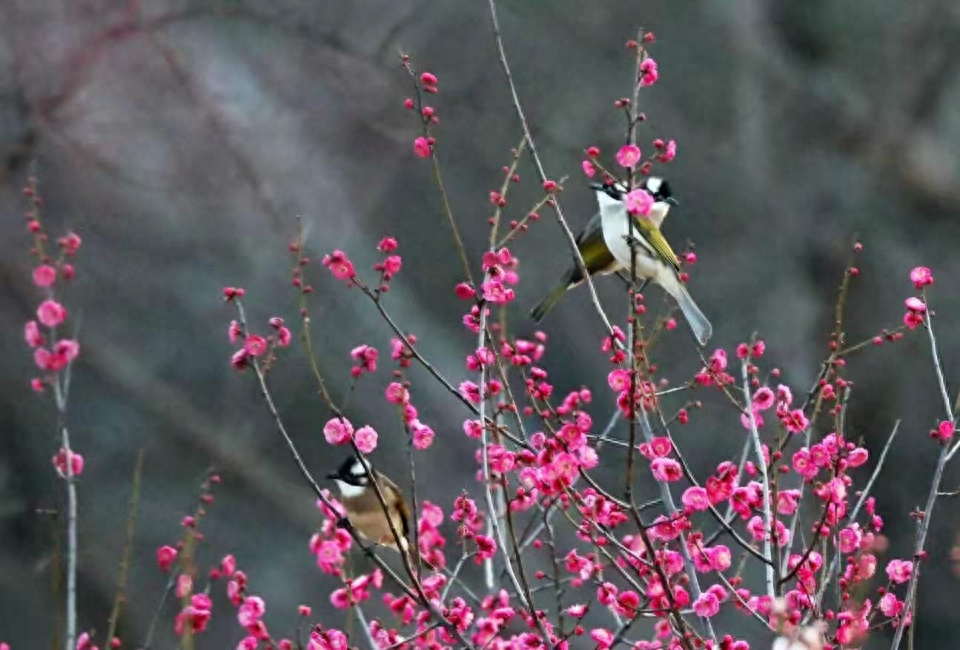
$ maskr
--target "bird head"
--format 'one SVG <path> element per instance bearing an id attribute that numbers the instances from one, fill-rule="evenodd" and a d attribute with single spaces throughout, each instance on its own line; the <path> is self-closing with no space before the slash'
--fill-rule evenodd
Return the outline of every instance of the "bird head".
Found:
<path id="1" fill-rule="evenodd" d="M 336 472 L 327 475 L 327 479 L 332 479 L 344 484 L 357 487 L 365 487 L 369 485 L 370 481 L 360 461 L 353 457 L 347 457 Z"/>

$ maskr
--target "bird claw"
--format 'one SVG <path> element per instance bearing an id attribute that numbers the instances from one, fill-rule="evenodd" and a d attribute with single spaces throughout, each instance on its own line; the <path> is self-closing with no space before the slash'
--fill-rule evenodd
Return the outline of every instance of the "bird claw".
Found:
<path id="1" fill-rule="evenodd" d="M 629 234 L 627 234 L 622 236 L 624 240 L 632 249 L 636 249 L 642 245 L 639 239 Z"/>

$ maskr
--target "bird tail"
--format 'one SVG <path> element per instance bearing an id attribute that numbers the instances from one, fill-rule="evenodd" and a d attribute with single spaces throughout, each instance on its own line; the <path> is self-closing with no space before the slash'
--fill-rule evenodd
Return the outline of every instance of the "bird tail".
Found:
<path id="1" fill-rule="evenodd" d="M 688 324 L 700 345 L 704 346 L 711 337 L 713 332 L 711 323 L 699 308 L 683 284 L 674 273 L 661 275 L 666 276 L 659 278 L 661 286 L 676 300 Z"/>
<path id="2" fill-rule="evenodd" d="M 567 277 L 555 286 L 538 304 L 534 306 L 530 313 L 531 318 L 539 323 L 544 317 L 564 295 L 570 287 L 570 279 Z"/>

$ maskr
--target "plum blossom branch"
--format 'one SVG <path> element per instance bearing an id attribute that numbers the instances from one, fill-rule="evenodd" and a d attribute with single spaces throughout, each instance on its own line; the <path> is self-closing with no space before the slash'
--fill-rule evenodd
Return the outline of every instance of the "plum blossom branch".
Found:
<path id="1" fill-rule="evenodd" d="M 748 361 L 746 357 L 741 362 L 743 388 L 751 435 L 757 459 L 757 464 L 761 471 L 762 480 L 763 500 L 764 533 L 763 542 L 763 555 L 767 558 L 772 558 L 771 547 L 771 539 L 775 533 L 772 527 L 772 521 L 770 495 L 770 486 L 767 471 L 767 464 L 757 426 L 756 415 L 753 406 L 749 382 Z M 768 597 L 774 598 L 776 594 L 775 589 L 776 585 L 775 570 L 773 563 L 765 563 L 765 580 Z"/>
<path id="2" fill-rule="evenodd" d="M 891 650 L 898 650 L 910 615 L 915 613 L 917 587 L 920 574 L 920 562 L 923 558 L 926 539 L 932 518 L 933 509 L 937 499 L 945 467 L 950 455 L 950 448 L 948 441 L 944 441 L 933 476 L 930 490 L 922 518 L 919 523 L 914 553 L 915 568 L 911 575 L 906 595 L 904 599 L 905 609 L 896 630 L 891 646 Z M 943 371 L 938 352 L 937 341 L 932 324 L 933 314 L 928 310 L 925 321 L 931 352 L 931 357 L 944 405 L 946 417 L 952 425 L 956 426 L 956 419 L 952 411 Z"/>
<path id="3" fill-rule="evenodd" d="M 496 0 L 488 0 L 488 6 L 500 64 L 508 83 L 514 108 L 520 122 L 541 182 L 545 182 L 549 180 L 541 160 L 521 103 L 507 58 L 501 35 L 499 20 L 496 5 Z M 559 201 L 555 196 L 552 206 L 558 222 L 567 238 L 569 246 L 588 288 L 593 305 L 607 332 L 613 336 L 614 330 L 601 304 L 594 285 L 582 256 L 578 248 L 575 237 L 564 216 Z"/>
<path id="4" fill-rule="evenodd" d="M 416 590 L 410 588 L 369 546 L 365 545 L 359 533 L 346 518 L 337 523 L 346 530 L 367 556 L 411 598 L 419 602 L 428 609 L 434 620 L 441 621 L 444 625 L 464 647 L 473 648 L 472 644 L 464 638 L 457 626 L 447 621 L 438 608 L 424 593 L 409 562 L 408 554 L 401 553 L 405 568 L 413 583 Z M 251 357 L 249 361 L 257 377 L 262 397 L 273 420 L 302 476 L 322 503 L 333 512 L 337 511 L 325 493 L 320 487 L 305 464 L 295 444 L 286 429 L 273 400 L 262 369 L 256 357 Z M 234 298 L 238 312 L 238 319 L 244 332 L 248 331 L 246 319 L 242 304 L 238 298 Z M 382 510 L 388 512 L 385 500 L 377 480 L 373 480 L 372 484 L 375 488 Z M 352 442 L 356 454 L 369 476 L 371 472 L 368 462 L 356 447 L 356 443 Z M 391 516 L 386 516 L 398 548 L 402 548 Z"/>

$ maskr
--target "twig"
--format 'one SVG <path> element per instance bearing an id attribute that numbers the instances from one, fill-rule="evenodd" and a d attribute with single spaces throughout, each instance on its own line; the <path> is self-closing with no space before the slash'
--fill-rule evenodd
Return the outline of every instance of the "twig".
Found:
<path id="1" fill-rule="evenodd" d="M 750 431 L 755 449 L 758 467 L 761 471 L 763 498 L 764 533 L 763 548 L 763 555 L 767 558 L 772 558 L 771 547 L 771 539 L 773 535 L 770 495 L 770 489 L 767 471 L 767 464 L 763 454 L 763 450 L 752 405 L 752 398 L 750 390 L 747 358 L 744 358 L 741 363 L 744 397 L 750 425 Z M 776 584 L 775 569 L 772 564 L 765 564 L 765 580 L 768 595 L 772 598 L 776 596 L 775 588 Z"/>
<path id="2" fill-rule="evenodd" d="M 458 628 L 443 617 L 436 604 L 426 597 L 411 565 L 407 553 L 400 553 L 404 566 L 416 589 L 412 589 L 370 548 L 364 544 L 361 535 L 346 518 L 337 524 L 346 530 L 369 558 L 374 561 L 381 570 L 402 589 L 405 594 L 427 608 L 434 620 L 441 621 L 462 646 L 469 648 L 474 647 L 462 634 Z M 285 427 L 266 384 L 265 376 L 255 356 L 251 364 L 257 377 L 262 397 L 273 420 L 302 476 L 323 504 L 332 511 L 337 512 L 328 497 L 319 486 L 304 462 L 296 446 Z M 372 484 L 383 509 L 387 512 L 384 498 L 378 480 L 373 480 Z M 247 326 L 244 311 L 240 300 L 235 300 L 241 325 L 246 332 Z M 392 517 L 386 516 L 398 548 L 402 548 L 399 534 L 395 529 Z M 353 443 L 354 449 L 369 476 L 370 472 L 369 464 Z"/>
<path id="3" fill-rule="evenodd" d="M 366 620 L 365 616 L 359 603 L 353 603 L 353 610 L 368 642 L 370 646 L 371 650 L 378 650 L 379 646 L 373 637 L 370 630 L 369 625 Z"/>
<path id="4" fill-rule="evenodd" d="M 680 544 L 684 566 L 689 580 L 693 600 L 699 599 L 702 593 L 697 572 L 688 548 L 686 535 L 680 534 Z M 669 518 L 673 519 L 681 514 L 674 502 L 668 482 L 662 481 L 657 481 L 658 486 L 664 508 Z M 641 409 L 641 428 L 646 442 L 651 443 L 654 437 L 653 431 L 649 422 L 646 412 Z M 716 641 L 716 635 L 709 617 L 701 617 L 701 621 L 711 639 Z M 669 585 L 664 587 L 669 590 Z"/>
<path id="5" fill-rule="evenodd" d="M 488 0 L 489 11 L 500 64 L 508 83 L 514 108 L 520 122 L 541 182 L 548 180 L 544 167 L 540 158 L 513 79 L 502 40 L 496 5 L 496 0 Z M 613 328 L 604 311 L 586 265 L 577 246 L 576 239 L 563 214 L 559 201 L 555 195 L 552 206 L 558 222 L 567 238 L 569 246 L 583 277 L 590 294 L 593 305 L 608 334 L 613 335 Z"/>
<path id="6" fill-rule="evenodd" d="M 427 626 L 414 634 L 391 645 L 382 650 L 395 650 L 400 647 L 425 635 L 439 627 L 440 623 L 434 623 L 434 624 Z M 377 649 L 376 644 L 372 648 Z"/>
<path id="7" fill-rule="evenodd" d="M 77 497 L 69 433 L 66 423 L 66 414 L 67 400 L 66 393 L 61 389 L 60 380 L 56 378 L 53 383 L 54 393 L 58 416 L 58 426 L 61 436 L 61 443 L 65 453 L 65 478 L 67 497 L 67 550 L 65 631 L 64 650 L 75 650 L 77 629 L 76 604 L 77 556 L 78 549 L 77 530 Z"/>
<path id="8" fill-rule="evenodd" d="M 871 490 L 884 465 L 887 455 L 898 432 L 901 421 L 898 419 L 895 423 L 892 431 L 888 437 L 875 468 L 862 492 L 860 497 L 849 515 L 849 521 L 855 521 L 860 509 L 866 501 Z M 840 555 L 839 550 L 834 556 L 826 575 L 827 579 L 822 581 L 817 595 L 816 602 L 820 602 L 824 595 L 827 587 L 834 573 L 839 567 Z"/>
<path id="9" fill-rule="evenodd" d="M 122 606 L 126 599 L 126 585 L 129 573 L 135 533 L 137 524 L 143 462 L 143 451 L 141 448 L 138 453 L 132 481 L 132 492 L 128 503 L 126 529 L 126 540 L 121 562 L 115 599 L 111 614 L 109 619 L 106 643 L 109 644 L 115 635 L 116 630 Z"/>
<path id="10" fill-rule="evenodd" d="M 920 572 L 920 563 L 931 521 L 933 508 L 937 499 L 944 470 L 950 454 L 950 445 L 944 444 L 938 459 L 925 508 L 923 517 L 920 523 L 914 551 L 914 567 L 904 601 L 905 606 L 891 646 L 891 650 L 898 650 L 908 618 L 915 608 L 915 600 Z M 947 419 L 955 425 L 956 419 L 952 411 L 942 368 L 937 348 L 937 343 L 932 324 L 933 315 L 928 309 L 926 324 L 931 350 L 931 355 L 945 409 Z"/>

